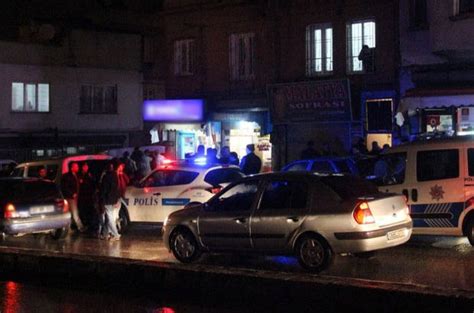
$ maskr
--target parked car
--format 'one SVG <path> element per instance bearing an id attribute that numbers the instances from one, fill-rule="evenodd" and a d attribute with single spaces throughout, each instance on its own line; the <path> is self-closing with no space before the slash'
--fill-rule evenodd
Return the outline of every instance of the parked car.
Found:
<path id="1" fill-rule="evenodd" d="M 197 259 L 202 252 L 226 251 L 243 252 L 256 252 L 270 254 L 291 254 L 296 256 L 303 267 L 311 271 L 320 272 L 331 264 L 334 254 L 347 253 L 366 253 L 403 244 L 410 239 L 412 228 L 412 223 L 405 200 L 402 195 L 380 193 L 374 185 L 357 177 L 339 174 L 323 175 L 305 172 L 263 174 L 247 177 L 228 186 L 205 203 L 200 205 L 189 205 L 184 209 L 170 214 L 164 224 L 163 231 L 163 240 L 166 246 L 180 262 L 191 262 Z"/>
<path id="2" fill-rule="evenodd" d="M 59 189 L 55 183 L 50 181 L 38 179 L 24 178 L 0 178 L 0 213 L 1 211 L 0 226 L 2 235 L 14 235 L 30 233 L 50 232 L 54 239 L 64 238 L 67 235 L 71 220 L 71 216 L 67 202 L 63 197 Z"/>
<path id="3" fill-rule="evenodd" d="M 340 173 L 347 174 L 358 175 L 358 170 L 353 158 L 349 157 L 320 157 L 312 159 L 304 160 L 299 160 L 292 162 L 285 166 L 282 170 L 283 172 L 296 171 L 306 171 L 322 173 Z"/>
<path id="4" fill-rule="evenodd" d="M 195 164 L 188 162 L 175 162 L 170 164 L 160 166 L 143 179 L 135 186 L 128 187 L 125 194 L 125 201 L 119 213 L 120 220 L 119 221 L 121 231 L 125 230 L 130 222 L 156 223 L 161 225 L 167 216 L 172 212 L 181 209 L 188 203 L 202 203 L 206 201 L 228 184 L 240 179 L 244 176 L 239 167 L 231 165 L 217 165 Z"/>

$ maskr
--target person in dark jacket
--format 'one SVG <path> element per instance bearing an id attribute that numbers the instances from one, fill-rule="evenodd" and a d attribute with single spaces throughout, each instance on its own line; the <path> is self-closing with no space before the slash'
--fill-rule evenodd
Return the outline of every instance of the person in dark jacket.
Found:
<path id="1" fill-rule="evenodd" d="M 63 174 L 61 178 L 61 190 L 65 199 L 68 201 L 74 222 L 77 228 L 80 232 L 84 232 L 85 228 L 80 218 L 79 214 L 78 205 L 79 185 L 79 181 L 78 176 L 79 166 L 77 162 L 71 162 L 68 164 L 69 170 L 67 173 Z"/>
<path id="2" fill-rule="evenodd" d="M 120 195 L 118 171 L 120 166 L 120 160 L 114 159 L 107 170 L 102 179 L 100 189 L 100 198 L 101 202 L 105 209 L 105 228 L 101 235 L 106 235 L 110 234 L 109 240 L 114 241 L 120 240 L 120 236 L 118 233 L 116 226 L 116 220 L 115 218 L 117 215 L 115 211 L 119 209 L 120 203 Z"/>
<path id="3" fill-rule="evenodd" d="M 78 176 L 79 180 L 79 190 L 78 205 L 79 213 L 81 220 L 85 224 L 89 231 L 95 231 L 97 227 L 97 223 L 98 219 L 96 212 L 95 206 L 96 200 L 96 184 L 95 180 L 93 176 L 89 171 L 89 167 L 87 161 L 81 165 L 81 170 Z"/>
<path id="4" fill-rule="evenodd" d="M 247 154 L 247 155 L 242 158 L 240 165 L 240 167 L 243 173 L 247 175 L 259 173 L 261 169 L 262 163 L 261 159 L 254 153 L 255 148 L 254 144 L 250 144 L 246 146 Z"/>

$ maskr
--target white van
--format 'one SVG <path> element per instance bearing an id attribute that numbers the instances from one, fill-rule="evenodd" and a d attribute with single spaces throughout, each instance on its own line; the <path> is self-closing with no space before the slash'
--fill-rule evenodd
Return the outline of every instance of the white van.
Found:
<path id="1" fill-rule="evenodd" d="M 76 156 L 71 156 L 49 159 L 27 162 L 17 165 L 11 176 L 18 177 L 39 177 L 39 172 L 40 168 L 45 167 L 47 172 L 47 178 L 55 182 L 59 187 L 62 174 L 67 173 L 69 169 L 68 167 L 70 162 L 76 162 L 80 164 L 87 162 L 89 166 L 89 170 L 96 178 L 99 177 L 106 164 L 112 157 L 107 155 L 74 155 Z"/>
<path id="2" fill-rule="evenodd" d="M 411 143 L 392 148 L 375 163 L 373 177 L 381 191 L 404 194 L 408 201 L 413 221 L 413 234 L 447 235 L 466 236 L 474 247 L 474 138 L 459 137 L 447 139 L 436 139 Z"/>

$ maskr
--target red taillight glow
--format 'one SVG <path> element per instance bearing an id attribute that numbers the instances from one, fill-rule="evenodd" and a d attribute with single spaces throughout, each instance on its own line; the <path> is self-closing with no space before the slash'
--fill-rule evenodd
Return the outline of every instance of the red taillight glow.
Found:
<path id="1" fill-rule="evenodd" d="M 168 165 L 174 162 L 173 161 L 173 160 L 168 159 L 164 159 L 162 162 L 163 165 Z"/>
<path id="2" fill-rule="evenodd" d="M 212 188 L 207 188 L 206 190 L 211 193 L 214 194 L 216 194 L 222 190 L 222 187 L 210 187 Z"/>
<path id="3" fill-rule="evenodd" d="M 62 212 L 65 213 L 69 212 L 69 205 L 67 201 L 68 200 L 62 199 L 56 199 L 56 204 L 60 210 L 61 208 L 62 210 Z"/>
<path id="4" fill-rule="evenodd" d="M 375 222 L 375 220 L 371 212 L 367 202 L 363 202 L 358 204 L 354 211 L 353 216 L 355 220 L 358 224 L 370 224 Z"/>
<path id="5" fill-rule="evenodd" d="M 5 206 L 4 217 L 7 218 L 11 218 L 16 217 L 16 209 L 14 205 L 10 203 Z"/>

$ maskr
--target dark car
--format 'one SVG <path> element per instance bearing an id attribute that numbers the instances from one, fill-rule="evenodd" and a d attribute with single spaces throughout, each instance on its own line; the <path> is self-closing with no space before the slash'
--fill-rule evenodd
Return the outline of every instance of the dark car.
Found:
<path id="1" fill-rule="evenodd" d="M 14 235 L 31 233 L 48 232 L 56 239 L 65 237 L 68 231 L 71 220 L 71 215 L 67 201 L 63 197 L 60 191 L 55 183 L 51 181 L 32 178 L 0 178 L 0 231 L 3 235 Z"/>
<path id="2" fill-rule="evenodd" d="M 282 169 L 283 172 L 300 171 L 306 171 L 322 173 L 339 173 L 344 174 L 359 175 L 358 169 L 354 160 L 350 157 L 329 157 L 320 157 L 312 159 L 302 160 L 295 161 L 288 164 Z"/>

